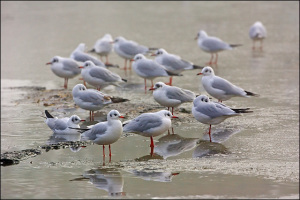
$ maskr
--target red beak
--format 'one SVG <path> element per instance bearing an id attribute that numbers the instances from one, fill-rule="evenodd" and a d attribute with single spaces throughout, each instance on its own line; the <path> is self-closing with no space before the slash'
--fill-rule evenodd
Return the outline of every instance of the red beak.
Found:
<path id="1" fill-rule="evenodd" d="M 80 120 L 82 122 L 87 120 Z"/>
<path id="2" fill-rule="evenodd" d="M 204 73 L 199 73 L 196 75 L 202 75 Z"/>
<path id="3" fill-rule="evenodd" d="M 151 88 L 148 90 L 156 90 L 156 88 Z"/>
<path id="4" fill-rule="evenodd" d="M 79 66 L 78 68 L 85 68 L 83 66 Z"/>
<path id="5" fill-rule="evenodd" d="M 172 116 L 172 118 L 179 118 L 176 116 Z"/>
<path id="6" fill-rule="evenodd" d="M 173 176 L 180 174 L 178 173 L 172 173 Z"/>
<path id="7" fill-rule="evenodd" d="M 119 118 L 126 118 L 123 116 L 119 116 Z"/>
<path id="8" fill-rule="evenodd" d="M 151 56 L 156 56 L 156 54 L 151 54 Z"/>
<path id="9" fill-rule="evenodd" d="M 136 61 L 134 59 L 130 59 L 130 61 Z"/>
<path id="10" fill-rule="evenodd" d="M 47 65 L 52 64 L 52 62 L 48 62 L 48 63 L 45 64 Z"/>

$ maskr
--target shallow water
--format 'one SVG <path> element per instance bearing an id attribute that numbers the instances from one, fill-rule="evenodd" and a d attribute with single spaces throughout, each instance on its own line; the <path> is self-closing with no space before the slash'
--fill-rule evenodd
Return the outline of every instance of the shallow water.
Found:
<path id="1" fill-rule="evenodd" d="M 218 66 L 213 66 L 217 75 L 221 76 L 249 91 L 260 94 L 259 98 L 235 98 L 223 103 L 235 108 L 250 107 L 254 112 L 243 116 L 229 119 L 222 123 L 212 127 L 214 143 L 207 143 L 207 126 L 196 121 L 191 114 L 177 113 L 182 119 L 173 122 L 175 136 L 166 134 L 155 138 L 155 156 L 150 158 L 149 139 L 136 135 L 125 135 L 117 142 L 112 145 L 112 160 L 102 158 L 102 147 L 94 144 L 78 150 L 63 149 L 47 151 L 42 150 L 42 154 L 23 161 L 16 165 L 1 168 L 1 198 L 167 198 L 299 198 L 299 9 L 299 2 L 102 2 L 1 2 L 1 152 L 20 150 L 32 148 L 49 143 L 52 134 L 42 118 L 45 109 L 50 110 L 53 115 L 61 117 L 76 114 L 83 118 L 88 118 L 88 112 L 81 109 L 74 109 L 70 101 L 68 110 L 61 106 L 44 107 L 42 102 L 34 102 L 33 98 L 23 99 L 37 91 L 26 89 L 13 89 L 9 87 L 30 86 L 43 86 L 49 90 L 62 88 L 63 80 L 55 76 L 45 64 L 55 55 L 68 57 L 80 42 L 85 42 L 90 49 L 97 39 L 108 33 L 115 37 L 120 35 L 148 46 L 160 47 L 202 66 L 210 59 L 210 55 L 200 50 L 194 39 L 199 29 L 206 30 L 208 34 L 216 36 L 230 43 L 244 44 L 234 50 L 219 53 Z M 111 69 L 129 80 L 124 89 L 114 88 L 103 89 L 105 93 L 130 99 L 130 102 L 156 104 L 150 92 L 144 95 L 143 80 L 133 73 L 125 75 L 121 69 Z M 268 33 L 263 52 L 251 50 L 252 42 L 248 36 L 249 27 L 258 19 L 266 25 Z M 183 77 L 175 77 L 173 81 L 174 85 L 200 93 L 205 93 L 197 76 L 198 70 L 183 72 Z M 110 56 L 110 61 L 123 67 L 124 61 L 114 53 Z M 75 84 L 82 82 L 76 78 L 69 80 L 68 93 Z M 191 104 L 183 104 L 179 107 L 191 111 Z M 115 107 L 111 105 L 103 109 L 104 114 Z M 124 114 L 131 109 L 124 106 L 120 112 Z M 157 78 L 156 81 L 167 81 L 167 78 Z"/>

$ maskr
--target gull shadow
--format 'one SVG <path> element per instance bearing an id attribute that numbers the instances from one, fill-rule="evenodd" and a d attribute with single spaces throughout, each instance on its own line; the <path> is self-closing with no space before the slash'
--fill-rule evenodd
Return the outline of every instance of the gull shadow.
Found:
<path id="1" fill-rule="evenodd" d="M 48 145 L 53 145 L 66 142 L 74 142 L 79 141 L 81 140 L 81 136 L 80 133 L 76 134 L 62 134 L 52 133 L 54 134 L 50 136 L 46 143 Z M 82 147 L 80 146 L 70 146 L 69 148 L 72 152 L 76 152 L 80 151 Z M 46 150 L 47 152 L 47 149 Z"/>
<path id="2" fill-rule="evenodd" d="M 177 134 L 171 134 L 162 137 L 157 140 L 159 141 L 155 143 L 154 153 L 155 153 L 161 156 L 165 159 L 167 159 L 169 157 L 176 156 L 182 153 L 190 150 L 194 148 L 199 140 L 199 138 L 186 138 L 181 136 Z"/>
<path id="3" fill-rule="evenodd" d="M 222 144 L 208 141 L 204 141 L 202 140 L 200 141 L 199 141 L 198 145 L 195 149 L 192 155 L 193 158 L 197 158 L 208 157 L 218 154 L 228 154 L 230 153 L 228 149 Z"/>
<path id="4" fill-rule="evenodd" d="M 88 181 L 93 184 L 96 188 L 103 190 L 107 192 L 109 196 L 126 196 L 126 194 L 123 190 L 124 184 L 124 180 L 122 175 L 118 169 L 114 168 L 102 168 L 98 168 L 89 170 L 84 172 L 82 176 L 83 177 L 76 178 L 69 181 Z"/>

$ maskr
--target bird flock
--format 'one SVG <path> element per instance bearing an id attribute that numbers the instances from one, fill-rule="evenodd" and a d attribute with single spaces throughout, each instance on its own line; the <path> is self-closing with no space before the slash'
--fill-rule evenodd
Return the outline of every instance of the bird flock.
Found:
<path id="1" fill-rule="evenodd" d="M 148 47 L 126 39 L 120 36 L 113 39 L 110 34 L 106 34 L 96 42 L 91 50 L 87 51 L 85 43 L 80 43 L 74 51 L 67 57 L 55 56 L 46 64 L 51 66 L 52 72 L 59 77 L 64 78 L 64 88 L 67 89 L 68 85 L 68 79 L 73 78 L 80 74 L 84 83 L 73 86 L 72 93 L 74 103 L 81 108 L 89 111 L 90 121 L 94 121 L 94 111 L 100 110 L 107 105 L 114 104 L 113 100 L 111 96 L 99 91 L 110 84 L 119 87 L 123 87 L 121 84 L 128 81 L 115 73 L 109 70 L 110 67 L 120 67 L 109 62 L 108 56 L 113 52 L 124 59 L 124 66 L 121 70 L 133 70 L 138 76 L 144 79 L 145 87 L 145 92 L 149 91 L 153 91 L 153 97 L 156 102 L 168 109 L 150 113 L 143 113 L 133 119 L 121 122 L 119 118 L 125 118 L 116 110 L 112 109 L 107 115 L 107 121 L 98 123 L 86 128 L 80 128 L 79 123 L 86 120 L 81 120 L 79 116 L 75 115 L 59 119 L 53 116 L 45 109 L 46 120 L 45 122 L 54 133 L 59 134 L 81 134 L 81 140 L 90 140 L 99 145 L 103 145 L 103 157 L 105 157 L 105 145 L 109 145 L 109 156 L 111 159 L 111 144 L 115 143 L 121 137 L 122 133 L 134 133 L 146 137 L 150 137 L 151 156 L 153 153 L 154 146 L 153 137 L 158 136 L 169 130 L 172 126 L 171 119 L 177 118 L 174 114 L 174 109 L 184 103 L 192 103 L 192 115 L 198 121 L 209 126 L 208 134 L 211 142 L 211 125 L 219 124 L 228 118 L 241 115 L 243 113 L 249 113 L 254 112 L 247 108 L 231 108 L 221 103 L 234 97 L 256 97 L 260 95 L 245 90 L 235 85 L 228 80 L 215 75 L 212 65 L 217 64 L 218 58 L 218 53 L 225 50 L 230 50 L 242 44 L 229 44 L 216 37 L 209 36 L 204 30 L 200 30 L 195 38 L 200 49 L 211 54 L 211 59 L 207 64 L 211 66 L 204 67 L 182 59 L 180 56 L 169 53 L 163 48 L 158 48 Z M 172 85 L 172 81 L 173 76 L 181 76 L 185 70 L 202 70 L 196 75 L 202 75 L 201 82 L 205 90 L 211 97 L 204 94 L 198 95 L 195 92 Z M 266 30 L 261 22 L 256 22 L 250 27 L 249 36 L 253 41 L 252 49 L 255 50 L 255 44 L 258 40 L 260 44 L 259 50 L 263 49 L 263 41 L 266 37 Z M 153 84 L 153 80 L 159 77 L 169 77 L 169 83 L 164 83 L 160 81 Z M 151 86 L 148 91 L 146 80 L 151 80 Z M 87 89 L 87 83 L 97 89 L 91 88 Z M 153 60 L 145 56 L 156 56 Z M 95 54 L 101 57 L 99 59 L 91 54 Z M 212 101 L 212 97 L 219 101 Z M 101 61 L 105 56 L 105 62 Z M 213 62 L 214 55 L 217 56 Z"/>

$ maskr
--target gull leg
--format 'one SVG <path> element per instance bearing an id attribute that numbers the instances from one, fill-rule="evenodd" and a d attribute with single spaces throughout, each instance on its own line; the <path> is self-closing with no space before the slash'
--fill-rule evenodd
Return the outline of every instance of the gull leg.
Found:
<path id="1" fill-rule="evenodd" d="M 109 143 L 109 162 L 111 162 L 111 147 Z"/>
<path id="2" fill-rule="evenodd" d="M 212 63 L 213 57 L 213 53 L 211 53 L 211 58 L 209 62 L 205 64 L 211 65 Z"/>
<path id="3" fill-rule="evenodd" d="M 165 83 L 166 85 L 170 85 L 171 87 L 172 83 L 172 76 L 170 76 L 169 83 Z"/>
<path id="4" fill-rule="evenodd" d="M 211 125 L 210 123 L 209 132 L 210 142 L 212 142 L 211 137 Z"/>
<path id="5" fill-rule="evenodd" d="M 103 157 L 105 157 L 105 146 L 103 144 Z"/>
<path id="6" fill-rule="evenodd" d="M 216 53 L 216 58 L 214 63 L 212 64 L 217 64 L 218 57 L 218 53 Z"/>
<path id="7" fill-rule="evenodd" d="M 145 95 L 147 92 L 146 79 L 144 79 L 145 89 Z"/>
<path id="8" fill-rule="evenodd" d="M 125 59 L 125 63 L 124 68 L 125 72 L 127 69 L 127 59 Z"/>
<path id="9" fill-rule="evenodd" d="M 150 138 L 151 140 L 151 145 L 150 143 L 151 150 L 151 154 L 150 152 L 151 158 L 153 156 L 154 144 L 152 135 Z"/>
<path id="10" fill-rule="evenodd" d="M 174 106 L 173 108 L 172 106 L 172 116 L 173 114 Z"/>

